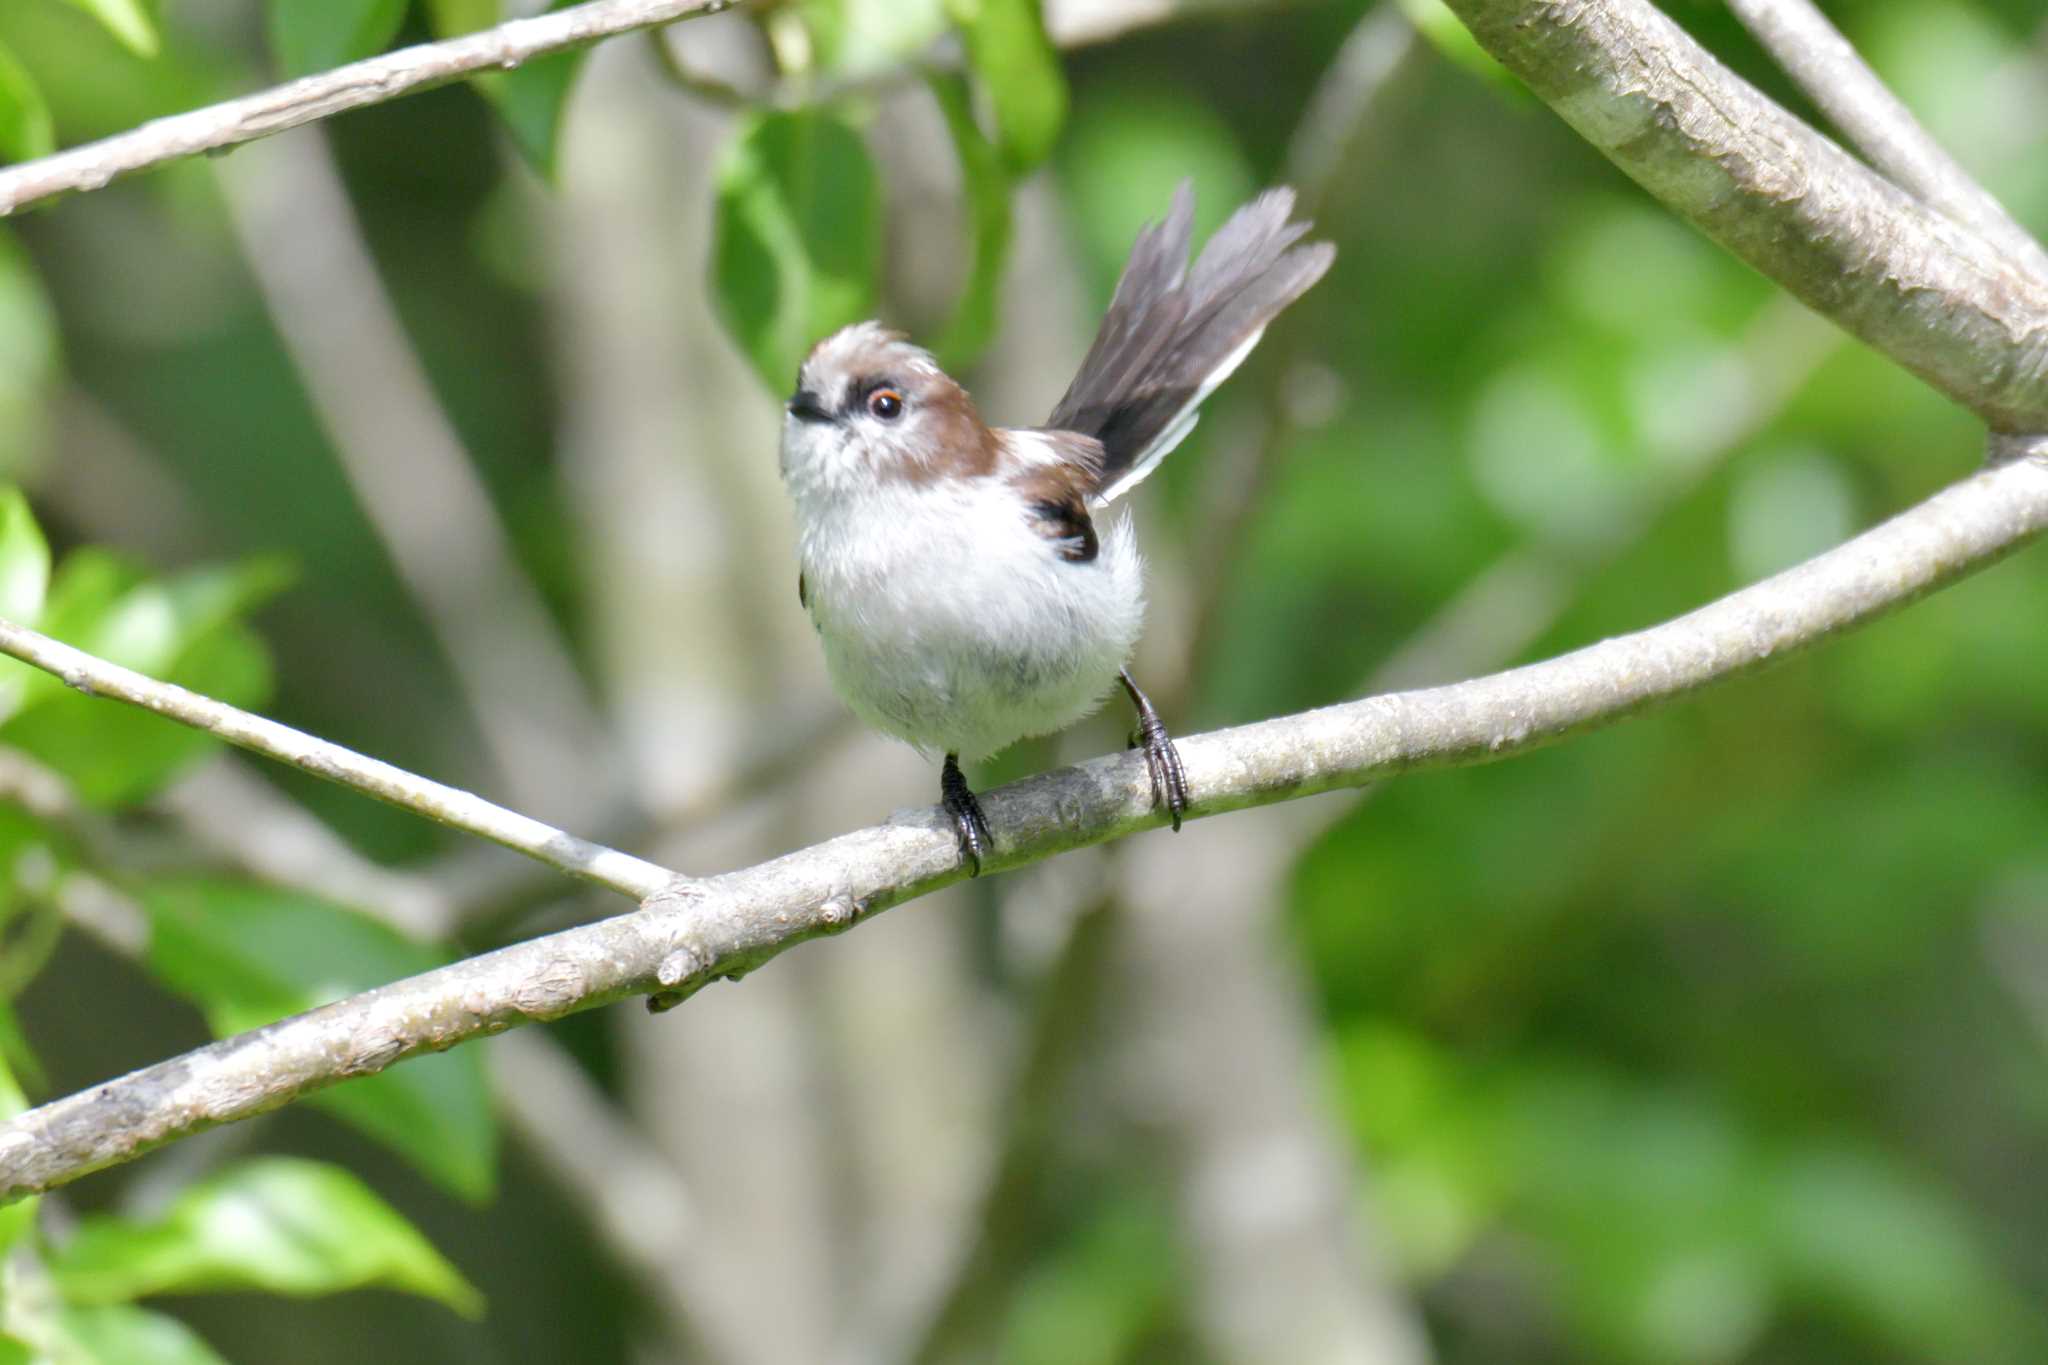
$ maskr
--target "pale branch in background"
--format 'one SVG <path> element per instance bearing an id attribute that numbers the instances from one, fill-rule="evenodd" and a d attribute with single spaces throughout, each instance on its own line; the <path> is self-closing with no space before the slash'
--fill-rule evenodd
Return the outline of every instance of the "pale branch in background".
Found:
<path id="1" fill-rule="evenodd" d="M 964 876 L 950 818 L 932 807 L 719 877 L 670 883 L 636 912 L 485 954 L 253 1030 L 43 1106 L 0 1126 L 0 1200 L 48 1189 L 197 1131 L 273 1109 L 317 1088 L 378 1071 L 408 1056 L 644 993 L 672 1005 L 713 980 L 740 976 L 795 943 L 832 933 Z M 1994 561 L 2048 529 L 2048 441 L 1998 440 L 1993 465 L 1823 555 L 1664 624 L 1546 661 L 1446 687 L 1376 697 L 1179 740 L 1200 817 L 1362 784 L 1408 770 L 1484 763 L 1548 744 L 1751 670 L 1881 614 Z M 66 679 L 249 746 L 493 838 L 524 826 L 552 836 L 535 841 L 564 855 L 579 842 L 469 797 L 90 657 L 19 627 L 0 623 L 0 649 Z M 996 844 L 987 869 L 1006 869 L 1160 825 L 1142 755 L 1128 752 L 1037 776 L 982 797 Z M 667 874 L 634 858 L 586 846 L 566 862 L 585 877 L 598 865 L 656 883 Z"/>
<path id="2" fill-rule="evenodd" d="M 1421 45 L 1414 26 L 1394 0 L 1381 0 L 1355 24 L 1312 91 L 1297 126 L 1288 141 L 1284 162 L 1284 182 L 1296 188 L 1301 214 L 1311 217 L 1318 211 L 1367 113 L 1411 54 Z"/>
<path id="3" fill-rule="evenodd" d="M 679 880 L 675 873 L 634 856 L 589 842 L 483 799 L 176 686 L 157 681 L 10 622 L 0 621 L 0 651 L 49 672 L 80 691 L 129 703 L 332 782 L 518 851 L 571 875 L 641 900 Z"/>
<path id="4" fill-rule="evenodd" d="M 251 147 L 216 172 L 241 250 L 333 451 L 359 502 L 448 659 L 510 800 L 539 816 L 596 818 L 619 797 L 613 740 L 537 587 L 521 565 L 491 497 L 418 359 L 365 242 L 326 139 L 315 134 L 294 146 Z"/>
<path id="5" fill-rule="evenodd" d="M 1884 84 L 1811 0 L 1729 0 L 1729 7 L 1800 88 L 1875 165 L 1898 184 L 1978 234 L 2041 282 L 2048 283 L 2048 253 L 1929 133 L 1906 106 Z"/>
<path id="6" fill-rule="evenodd" d="M 0 170 L 0 217 L 65 193 L 100 189 L 116 178 L 172 160 L 225 149 L 338 114 L 446 84 L 480 72 L 512 69 L 536 58 L 626 32 L 722 12 L 740 0 L 595 0 L 570 8 L 507 22 L 472 34 L 397 50 L 204 108 L 153 120 L 130 131 Z"/>
<path id="7" fill-rule="evenodd" d="M 1799 298 L 2003 432 L 2048 430 L 2048 285 L 2038 281 L 1977 235 L 1880 176 L 1736 76 L 1646 0 L 1529 4 L 1519 0 L 1446 0 L 1486 48 L 1594 146 L 1667 206 Z"/>

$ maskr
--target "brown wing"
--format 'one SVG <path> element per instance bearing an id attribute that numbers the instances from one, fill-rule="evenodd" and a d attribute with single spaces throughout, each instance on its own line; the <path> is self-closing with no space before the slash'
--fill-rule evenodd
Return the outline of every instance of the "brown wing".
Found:
<path id="1" fill-rule="evenodd" d="M 1089 492 L 1097 476 L 1095 466 L 1087 463 L 1066 462 L 1036 466 L 1012 478 L 1011 485 L 1019 491 L 1035 531 L 1054 543 L 1060 558 L 1073 563 L 1088 563 L 1096 560 L 1101 545 L 1089 511 Z"/>
<path id="2" fill-rule="evenodd" d="M 1192 192 L 1185 181 L 1177 191 L 1165 220 L 1141 231 L 1097 336 L 1068 391 L 1046 425 L 1096 436 L 1106 451 L 1096 491 L 1105 500 L 1140 477 L 1188 430 L 1191 408 L 1238 363 L 1265 325 L 1323 276 L 1335 256 L 1328 243 L 1296 245 L 1311 225 L 1289 221 L 1295 201 L 1291 188 L 1272 188 L 1237 210 L 1209 240 L 1191 267 L 1187 264 L 1193 213 Z"/>

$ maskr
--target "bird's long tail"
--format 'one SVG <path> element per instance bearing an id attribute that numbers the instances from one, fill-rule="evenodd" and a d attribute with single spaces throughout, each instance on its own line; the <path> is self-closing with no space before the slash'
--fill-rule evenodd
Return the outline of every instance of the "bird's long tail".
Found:
<path id="1" fill-rule="evenodd" d="M 1075 379 L 1046 424 L 1052 429 L 1078 431 L 1102 442 L 1103 470 L 1091 500 L 1100 506 L 1143 479 L 1193 428 L 1200 403 L 1243 361 L 1272 319 L 1316 282 L 1334 261 L 1335 248 L 1326 242 L 1295 246 L 1312 224 L 1288 221 L 1296 198 L 1290 188 L 1276 186 L 1238 209 L 1208 241 L 1191 268 L 1188 263 L 1193 207 L 1191 187 L 1183 181 L 1164 220 L 1147 226 L 1139 235 L 1098 334 Z"/>

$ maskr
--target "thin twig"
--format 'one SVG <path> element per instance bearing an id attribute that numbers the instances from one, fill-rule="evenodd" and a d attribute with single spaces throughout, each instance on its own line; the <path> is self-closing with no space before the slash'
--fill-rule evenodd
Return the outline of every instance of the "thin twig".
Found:
<path id="1" fill-rule="evenodd" d="M 1530 6 L 1523 0 L 1445 0 L 1485 47 L 1601 152 L 1661 201 L 1769 278 L 2003 432 L 2048 430 L 2048 284 L 2039 283 L 1995 248 L 1852 157 L 1739 78 L 1646 0 Z"/>
<path id="2" fill-rule="evenodd" d="M 129 703 L 354 790 L 518 851 L 569 874 L 641 900 L 678 880 L 677 874 L 628 854 L 597 845 L 464 792 L 170 684 L 157 681 L 10 622 L 0 621 L 0 651 L 51 673 L 80 691 Z"/>
<path id="3" fill-rule="evenodd" d="M 493 69 L 513 69 L 535 58 L 626 32 L 722 12 L 742 0 L 594 0 L 576 7 L 507 22 L 472 34 L 398 50 L 215 105 L 149 122 L 127 132 L 0 170 L 0 217 L 64 193 L 97 190 L 116 178 L 172 160 L 231 147 L 350 110 L 373 105 Z"/>
<path id="4" fill-rule="evenodd" d="M 1800 88 L 1879 169 L 1922 200 L 1983 237 L 2040 281 L 2048 282 L 2048 253 L 1968 171 L 1954 159 L 1890 90 L 1811 0 L 1729 0 L 1729 7 Z"/>
<path id="5" fill-rule="evenodd" d="M 0 1127 L 0 1200 L 46 1190 L 188 1134 L 275 1108 L 312 1090 L 383 1069 L 407 1056 L 645 993 L 672 1005 L 714 980 L 736 978 L 796 943 L 833 933 L 965 875 L 949 817 L 928 807 L 735 873 L 671 886 L 632 913 L 453 964 L 200 1049 L 31 1111 Z M 1484 763 L 1544 746 L 1757 668 L 1882 614 L 1994 561 L 2048 530 L 2048 441 L 2002 439 L 1991 466 L 1825 554 L 1672 621 L 1547 661 L 1447 687 L 1376 697 L 1180 740 L 1198 817 L 1269 804 L 1419 769 Z M 443 818 L 458 811 L 486 830 L 523 834 L 533 822 L 93 658 L 16 626 L 0 624 L 0 649 L 65 678 L 269 752 Z M 988 792 L 981 801 L 996 838 L 986 869 L 1000 871 L 1160 825 L 1142 756 L 1123 752 Z M 662 870 L 586 845 L 576 871 L 619 858 L 658 878 Z"/>

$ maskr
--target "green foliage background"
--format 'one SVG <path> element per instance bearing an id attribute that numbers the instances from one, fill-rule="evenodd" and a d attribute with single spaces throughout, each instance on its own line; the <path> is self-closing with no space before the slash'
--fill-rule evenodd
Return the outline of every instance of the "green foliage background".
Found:
<path id="1" fill-rule="evenodd" d="M 2048 1134 L 2048 559 L 2036 550 L 1848 639 L 1698 700 L 1510 765 L 1389 783 L 1318 836 L 1292 869 L 1279 935 L 1313 984 L 1321 1073 L 1368 1205 L 1445 1362 L 2024 1361 L 2048 1358 Z M 1971 421 L 1666 216 L 1415 3 L 1426 32 L 1354 129 L 1315 209 L 1339 265 L 1279 326 L 1140 498 L 1154 564 L 1215 595 L 1171 717 L 1183 729 L 1245 721 L 1356 695 L 1379 680 L 1445 681 L 1654 623 L 1815 552 L 1969 471 L 1981 444 Z M 0 235 L 0 454 L 57 552 L 45 620 L 174 677 L 180 668 L 301 727 L 432 775 L 477 775 L 477 724 L 341 474 L 237 253 L 208 164 L 194 161 L 23 218 Z M 1093 300 L 1105 299 L 1135 229 L 1192 176 L 1205 228 L 1285 169 L 1309 96 L 1365 8 L 1350 2 L 1225 9 L 1055 55 L 1025 0 L 877 6 L 813 0 L 766 20 L 777 54 L 808 53 L 785 110 L 730 112 L 710 258 L 688 264 L 767 386 L 730 392 L 730 404 L 769 406 L 809 337 L 869 311 L 918 325 L 969 378 L 994 337 L 1019 185 L 1043 184 Z M 329 1094 L 349 1128 L 293 1110 L 259 1140 L 293 1156 L 226 1168 L 149 1221 L 124 1202 L 134 1172 L 91 1180 L 63 1198 L 101 1221 L 46 1249 L 84 1359 L 122 1359 L 129 1301 L 171 1285 L 327 1293 L 374 1282 L 419 1298 L 151 1298 L 237 1361 L 616 1359 L 640 1309 L 519 1146 L 497 1151 L 479 1059 L 455 1053 Z M 550 292 L 564 261 L 539 224 L 581 68 L 563 60 L 334 120 L 332 146 L 408 333 L 561 628 L 587 649 L 601 597 L 560 494 Z M 413 945 L 344 908 L 190 866 L 130 872 L 157 933 L 142 964 L 50 928 L 47 869 L 82 865 L 65 832 L 0 806 L 21 1028 L 10 1061 L 39 1099 L 493 941 Z M 77 142 L 379 47 L 488 23 L 492 5 L 13 3 L 0 6 L 0 156 Z M 1183 1233 L 1144 1145 L 1087 1140 L 1078 1114 L 1024 1195 L 1027 1251 L 975 1330 L 996 1356 L 1021 1361 L 1199 1361 Z M 2027 224 L 2048 226 L 2048 5 L 2035 0 L 1865 0 L 1828 7 L 1874 63 Z M 900 68 L 949 24 L 965 26 L 965 67 L 893 86 L 932 103 L 957 161 L 962 277 L 935 285 L 898 256 L 871 75 Z M 197 744 L 58 692 L 18 695 L 0 741 L 51 764 L 114 822 L 137 822 Z M 297 1284 L 223 1271 L 198 1232 L 207 1200 L 283 1182 L 388 1254 L 369 1271 L 331 1259 Z M 291 776 L 270 779 L 378 859 L 419 865 L 451 848 L 437 828 Z M 1718 4 L 1666 6 L 1726 60 L 1811 117 Z M 134 476 L 82 491 L 64 477 L 68 450 L 130 432 Z M 1010 968 L 991 934 L 985 991 L 1027 1014 L 1041 984 Z M 617 1060 L 602 1016 L 558 1029 L 605 1083 Z M 1429 631 L 1459 601 L 1483 604 L 1458 649 Z M 1034 745 L 1003 758 L 990 780 L 1052 761 Z M 772 461 L 773 450 L 704 449 L 676 459 Z M 33 526 L 2 539 L 34 577 Z M 163 1360 L 209 1358 L 169 1327 Z M 142 1273 L 170 1239 L 171 1281 Z"/>

